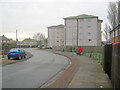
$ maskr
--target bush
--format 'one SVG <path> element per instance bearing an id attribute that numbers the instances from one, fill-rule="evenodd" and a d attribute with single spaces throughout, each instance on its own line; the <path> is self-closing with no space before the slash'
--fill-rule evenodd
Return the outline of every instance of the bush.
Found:
<path id="1" fill-rule="evenodd" d="M 69 50 L 69 52 L 72 52 L 72 47 L 70 47 Z M 73 48 L 74 52 L 76 52 L 76 48 L 74 46 Z"/>

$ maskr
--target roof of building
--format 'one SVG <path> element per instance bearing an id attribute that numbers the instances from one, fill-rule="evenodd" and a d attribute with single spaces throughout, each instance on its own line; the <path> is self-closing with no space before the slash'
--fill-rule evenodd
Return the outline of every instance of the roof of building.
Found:
<path id="1" fill-rule="evenodd" d="M 86 18 L 98 18 L 98 16 L 91 15 L 85 14 L 80 14 L 82 15 L 74 16 L 70 16 L 63 19 L 73 19 Z"/>
<path id="2" fill-rule="evenodd" d="M 27 38 L 22 41 L 29 40 L 31 42 L 37 42 L 37 40 L 28 38 Z"/>
<path id="3" fill-rule="evenodd" d="M 1 37 L 0 35 L 0 40 L 10 41 L 8 38 L 3 35 Z"/>
<path id="4" fill-rule="evenodd" d="M 62 24 L 57 25 L 50 26 L 47 28 L 58 27 L 64 27 L 64 25 Z"/>

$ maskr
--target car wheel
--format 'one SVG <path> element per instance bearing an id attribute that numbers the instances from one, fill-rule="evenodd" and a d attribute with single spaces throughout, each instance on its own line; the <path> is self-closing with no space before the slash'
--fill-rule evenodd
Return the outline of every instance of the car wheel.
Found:
<path id="1" fill-rule="evenodd" d="M 26 56 L 23 57 L 26 58 Z"/>
<path id="2" fill-rule="evenodd" d="M 10 59 L 10 57 L 7 58 Z"/>
<path id="3" fill-rule="evenodd" d="M 20 60 L 23 58 L 20 56 L 17 58 Z"/>

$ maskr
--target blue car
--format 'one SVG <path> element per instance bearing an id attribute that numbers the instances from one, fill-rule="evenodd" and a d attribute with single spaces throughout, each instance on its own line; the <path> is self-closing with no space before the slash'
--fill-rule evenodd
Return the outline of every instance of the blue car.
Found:
<path id="1" fill-rule="evenodd" d="M 37 48 L 43 48 L 41 46 L 37 46 Z"/>
<path id="2" fill-rule="evenodd" d="M 24 50 L 22 49 L 12 48 L 14 49 L 11 49 L 8 53 L 8 59 L 15 58 L 21 60 L 19 59 L 26 58 L 26 54 Z"/>

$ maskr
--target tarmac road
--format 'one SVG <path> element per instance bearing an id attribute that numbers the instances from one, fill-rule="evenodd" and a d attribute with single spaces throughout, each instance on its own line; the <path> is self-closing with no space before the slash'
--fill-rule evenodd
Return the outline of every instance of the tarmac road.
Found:
<path id="1" fill-rule="evenodd" d="M 42 85 L 46 83 L 59 72 L 63 69 L 64 69 L 70 64 L 70 60 L 67 58 L 66 57 L 54 54 L 51 53 L 43 50 L 31 49 L 24 49 L 27 51 L 31 53 L 32 55 L 33 53 L 33 57 L 25 61 L 21 62 L 8 65 L 2 67 L 2 88 L 38 88 L 42 86 Z"/>

